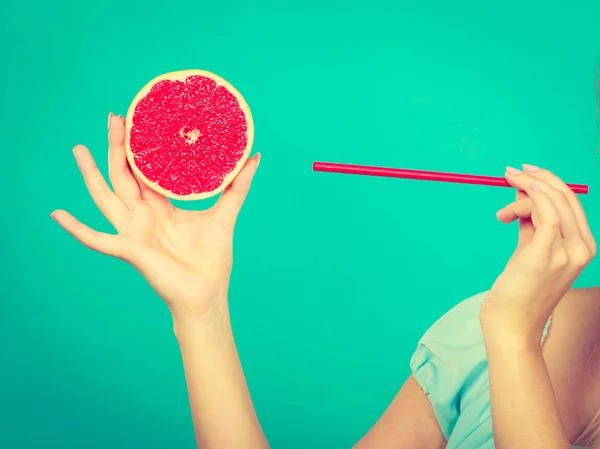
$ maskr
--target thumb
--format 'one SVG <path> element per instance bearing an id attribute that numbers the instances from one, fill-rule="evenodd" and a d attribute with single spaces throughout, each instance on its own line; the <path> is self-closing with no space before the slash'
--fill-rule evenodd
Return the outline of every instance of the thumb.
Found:
<path id="1" fill-rule="evenodd" d="M 231 225 L 233 225 L 249 191 L 253 179 L 260 161 L 260 153 L 257 153 L 256 155 L 248 159 L 240 172 L 226 188 L 221 195 L 215 206 L 219 214 L 222 214 L 226 219 L 231 220 Z"/>
<path id="2" fill-rule="evenodd" d="M 535 227 L 533 222 L 535 213 L 535 208 L 530 198 L 525 194 L 521 192 L 518 192 L 516 201 L 499 210 L 496 215 L 499 221 L 503 223 L 510 223 L 518 219 L 519 227 L 518 246 L 529 243 L 532 239 L 535 232 Z"/>
<path id="3" fill-rule="evenodd" d="M 499 221 L 507 224 L 512 222 L 517 219 L 528 219 L 532 217 L 533 206 L 531 201 L 527 196 L 527 198 L 520 199 L 504 207 L 498 211 L 496 215 Z"/>

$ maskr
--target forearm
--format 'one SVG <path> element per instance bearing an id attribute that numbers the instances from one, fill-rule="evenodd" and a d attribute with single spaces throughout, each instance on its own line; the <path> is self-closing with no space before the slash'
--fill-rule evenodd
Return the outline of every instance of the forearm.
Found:
<path id="1" fill-rule="evenodd" d="M 184 367 L 197 444 L 199 449 L 269 449 L 255 412 L 237 352 L 228 316 L 208 323 L 203 319 L 174 316 L 175 333 L 180 346 Z"/>
<path id="2" fill-rule="evenodd" d="M 511 337 L 484 329 L 485 342 L 489 366 L 489 371 L 492 417 L 495 445 L 496 449 L 519 449 L 525 447 L 534 449 L 567 449 L 571 448 L 562 423 L 551 383 L 543 357 L 539 340 Z"/>

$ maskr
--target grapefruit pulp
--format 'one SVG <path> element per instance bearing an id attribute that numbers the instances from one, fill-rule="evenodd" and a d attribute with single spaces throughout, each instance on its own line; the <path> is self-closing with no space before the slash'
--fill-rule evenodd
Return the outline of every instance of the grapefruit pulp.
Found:
<path id="1" fill-rule="evenodd" d="M 254 129 L 250 111 L 243 97 L 232 85 L 215 74 L 200 70 L 185 70 L 162 75 L 149 82 L 135 97 L 127 113 L 125 138 L 127 159 L 134 173 L 141 181 L 152 189 L 167 197 L 182 200 L 198 200 L 213 196 L 223 191 L 241 170 L 252 148 Z"/>

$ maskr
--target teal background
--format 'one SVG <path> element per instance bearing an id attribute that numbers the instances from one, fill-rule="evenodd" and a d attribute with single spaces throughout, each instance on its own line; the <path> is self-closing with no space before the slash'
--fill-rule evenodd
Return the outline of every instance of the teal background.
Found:
<path id="1" fill-rule="evenodd" d="M 98 230 L 112 230 L 89 199 L 70 151 L 76 143 L 88 144 L 105 174 L 107 112 L 125 113 L 132 98 L 147 81 L 163 72 L 191 68 L 210 69 L 239 88 L 253 111 L 256 129 L 255 150 L 262 153 L 262 163 L 236 231 L 236 258 L 230 298 L 235 334 L 257 411 L 273 448 L 349 448 L 376 421 L 409 373 L 408 362 L 419 337 L 434 320 L 460 300 L 490 287 L 514 248 L 516 228 L 497 224 L 493 213 L 511 199 L 514 192 L 504 189 L 313 173 L 310 164 L 315 160 L 501 175 L 506 164 L 533 163 L 553 170 L 569 182 L 590 183 L 590 195 L 582 199 L 596 234 L 600 236 L 600 187 L 596 80 L 600 41 L 599 1 L 410 2 L 356 1 L 254 2 L 64 1 L 60 3 L 5 0 L 0 7 L 2 174 L 0 321 L 0 448 L 193 448 L 194 440 L 182 368 L 167 309 L 134 270 L 123 263 L 86 250 L 51 221 L 49 212 L 62 207 Z M 585 271 L 578 285 L 593 285 L 600 268 L 598 260 Z M 208 202 L 185 205 L 205 208 Z"/>

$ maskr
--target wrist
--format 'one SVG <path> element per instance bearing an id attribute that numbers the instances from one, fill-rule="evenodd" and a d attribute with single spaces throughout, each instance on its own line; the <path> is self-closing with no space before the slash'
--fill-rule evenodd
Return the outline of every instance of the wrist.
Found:
<path id="1" fill-rule="evenodd" d="M 499 327 L 482 324 L 482 331 L 484 343 L 486 348 L 503 349 L 512 352 L 535 349 L 541 349 L 541 335 L 538 337 L 537 333 L 530 332 L 519 329 L 504 327 Z"/>
<path id="2" fill-rule="evenodd" d="M 500 347 L 499 346 L 516 349 L 524 349 L 532 347 L 540 347 L 543 329 L 538 331 L 537 326 L 531 326 L 516 317 L 505 317 L 490 313 L 480 313 L 480 321 L 484 342 L 486 346 Z"/>
<path id="3" fill-rule="evenodd" d="M 490 293 L 481 306 L 479 317 L 483 335 L 486 340 L 497 342 L 506 341 L 512 344 L 517 345 L 534 343 L 538 345 L 540 344 L 546 320 L 540 318 L 543 314 L 530 308 L 510 306 L 506 304 L 505 298 L 494 296 Z"/>
<path id="4" fill-rule="evenodd" d="M 215 301 L 215 305 L 199 310 L 197 309 L 191 310 L 185 307 L 169 307 L 172 317 L 174 334 L 178 340 L 184 339 L 188 336 L 203 336 L 209 339 L 219 338 L 231 333 L 231 327 L 228 307 L 226 297 L 223 300 Z"/>

